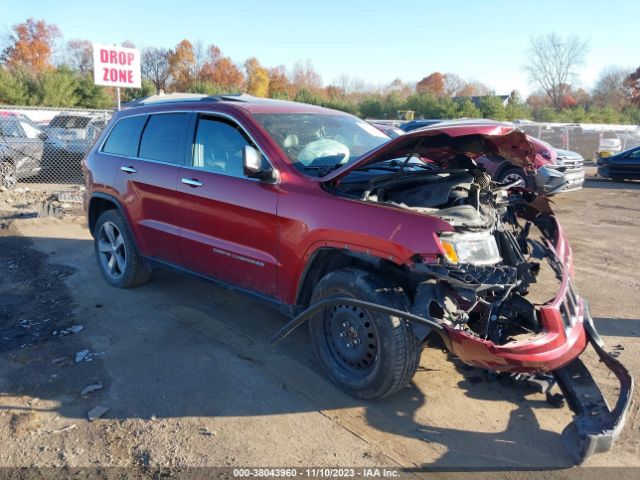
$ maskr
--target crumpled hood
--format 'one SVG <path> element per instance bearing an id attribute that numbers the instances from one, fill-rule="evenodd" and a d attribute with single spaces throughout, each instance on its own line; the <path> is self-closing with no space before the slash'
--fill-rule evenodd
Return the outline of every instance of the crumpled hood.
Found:
<path id="1" fill-rule="evenodd" d="M 443 122 L 436 125 L 415 130 L 394 139 L 366 153 L 356 160 L 348 163 L 319 179 L 323 183 L 333 182 L 342 178 L 354 170 L 369 164 L 394 158 L 401 158 L 417 150 L 417 154 L 444 168 L 448 167 L 449 162 L 458 154 L 465 154 L 474 159 L 484 154 L 497 154 L 528 171 L 533 171 L 537 149 L 524 132 L 512 125 L 495 122 L 483 121 L 472 122 L 461 121 L 457 122 Z"/>

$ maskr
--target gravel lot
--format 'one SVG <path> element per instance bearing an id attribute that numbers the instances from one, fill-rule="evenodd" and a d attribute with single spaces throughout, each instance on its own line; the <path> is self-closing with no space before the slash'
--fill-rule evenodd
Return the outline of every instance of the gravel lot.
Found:
<path id="1" fill-rule="evenodd" d="M 528 389 L 491 380 L 483 371 L 462 365 L 439 350 L 425 349 L 413 386 L 390 398 L 375 402 L 356 401 L 333 386 L 321 372 L 308 345 L 306 330 L 301 329 L 275 348 L 266 341 L 284 320 L 280 314 L 246 297 L 173 273 L 159 270 L 150 284 L 126 292 L 110 288 L 102 279 L 95 264 L 91 238 L 80 211 L 67 203 L 62 218 L 34 218 L 45 193 L 0 193 L 0 447 L 0 466 L 126 467 L 143 476 L 163 466 L 181 469 L 196 466 L 386 466 L 411 472 L 429 469 L 520 470 L 515 475 L 526 478 L 536 469 L 553 468 L 552 477 L 562 478 L 589 471 L 583 467 L 577 471 L 564 451 L 559 433 L 572 417 L 568 408 L 556 409 L 546 403 L 543 396 Z M 640 371 L 640 248 L 640 184 L 589 179 L 583 190 L 557 197 L 556 210 L 573 244 L 578 290 L 589 300 L 596 325 L 610 347 L 624 347 L 620 358 L 638 378 Z M 636 394 L 623 434 L 613 451 L 590 458 L 585 466 L 640 466 L 640 403 Z M 615 381 L 600 369 L 598 379 L 609 393 L 615 393 Z M 108 410 L 98 419 L 89 422 L 87 414 L 98 405 Z M 78 363 L 77 352 L 88 351 Z M 81 393 L 89 385 L 96 390 Z M 588 363 L 597 367 L 591 354 Z M 615 476 L 631 474 L 626 469 Z"/>

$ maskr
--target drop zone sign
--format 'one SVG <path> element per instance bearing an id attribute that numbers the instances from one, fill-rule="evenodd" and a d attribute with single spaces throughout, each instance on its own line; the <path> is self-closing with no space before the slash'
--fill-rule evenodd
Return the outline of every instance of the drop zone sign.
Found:
<path id="1" fill-rule="evenodd" d="M 94 83 L 98 85 L 129 88 L 141 88 L 141 81 L 140 53 L 138 49 L 97 44 L 93 44 L 94 79 Z"/>

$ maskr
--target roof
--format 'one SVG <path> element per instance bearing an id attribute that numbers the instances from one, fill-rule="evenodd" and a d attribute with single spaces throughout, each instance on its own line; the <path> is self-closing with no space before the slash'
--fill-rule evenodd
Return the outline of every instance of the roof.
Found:
<path id="1" fill-rule="evenodd" d="M 195 106 L 209 105 L 213 103 L 232 104 L 252 113 L 303 113 L 346 114 L 342 112 L 314 105 L 295 102 L 258 97 L 246 94 L 229 94 L 212 96 L 203 94 L 174 93 L 170 94 L 165 94 L 153 95 L 122 104 L 123 108 L 133 108 L 147 106 L 182 105 L 188 104 Z"/>

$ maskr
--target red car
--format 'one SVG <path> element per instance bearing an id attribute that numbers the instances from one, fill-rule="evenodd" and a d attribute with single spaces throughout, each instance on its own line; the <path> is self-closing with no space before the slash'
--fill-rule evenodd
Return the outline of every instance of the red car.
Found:
<path id="1" fill-rule="evenodd" d="M 494 183 L 474 160 L 484 155 L 499 155 L 527 171 L 534 167 L 535 147 L 523 132 L 512 126 L 493 124 L 434 125 L 391 140 L 373 126 L 351 115 L 310 105 L 262 99 L 242 95 L 154 103 L 118 112 L 85 158 L 87 212 L 99 267 L 108 284 L 125 289 L 148 281 L 153 268 L 170 267 L 241 290 L 280 307 L 291 319 L 273 338 L 279 340 L 307 321 L 312 344 L 326 373 L 343 389 L 358 398 L 373 399 L 389 395 L 408 385 L 418 366 L 421 348 L 433 338 L 467 364 L 552 384 L 556 381 L 577 417 L 564 433 L 577 458 L 608 449 L 622 428 L 634 383 L 625 368 L 603 348 L 584 300 L 575 292 L 571 248 L 546 199 L 525 188 Z M 610 410 L 579 357 L 589 342 L 622 382 L 617 406 Z M 550 298 L 537 290 L 536 278 L 545 267 L 558 282 Z"/>

